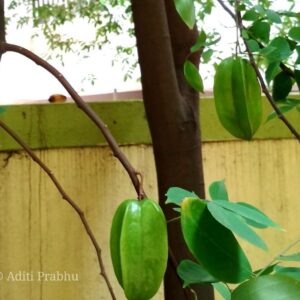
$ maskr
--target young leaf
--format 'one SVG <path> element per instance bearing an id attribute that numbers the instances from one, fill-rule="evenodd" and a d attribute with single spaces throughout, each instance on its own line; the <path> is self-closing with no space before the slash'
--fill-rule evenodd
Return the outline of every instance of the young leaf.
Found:
<path id="1" fill-rule="evenodd" d="M 195 12 L 194 1 L 192 0 L 174 0 L 176 9 L 181 18 L 187 26 L 191 29 L 194 27 L 196 19 L 195 16 Z"/>
<path id="2" fill-rule="evenodd" d="M 281 255 L 277 257 L 277 260 L 284 261 L 300 261 L 300 252 L 297 252 L 299 253 L 295 253 L 290 255 Z"/>
<path id="3" fill-rule="evenodd" d="M 249 280 L 244 283 L 240 285 L 233 291 L 232 296 L 232 300 L 263 300 L 267 299 L 274 300 L 293 300 L 300 299 L 300 281 L 295 280 L 286 276 L 281 275 L 268 275 L 259 277 Z"/>
<path id="4" fill-rule="evenodd" d="M 178 266 L 177 269 L 177 273 L 184 283 L 183 287 L 185 287 L 191 284 L 199 284 L 216 282 L 219 281 L 215 278 L 200 265 L 190 260 L 182 260 Z"/>
<path id="5" fill-rule="evenodd" d="M 210 183 L 209 190 L 210 196 L 212 200 L 229 200 L 227 191 L 224 180 L 220 180 L 222 181 L 216 181 L 211 184 Z"/>
<path id="6" fill-rule="evenodd" d="M 193 192 L 188 191 L 184 189 L 177 187 L 173 187 L 169 188 L 166 194 L 167 198 L 166 202 L 164 203 L 168 204 L 171 203 L 180 206 L 184 198 L 189 197 L 194 198 L 198 198 L 198 196 Z"/>
<path id="7" fill-rule="evenodd" d="M 219 280 L 232 283 L 236 283 L 241 282 L 250 277 L 252 273 L 251 267 L 247 258 L 231 231 L 226 228 L 214 219 L 208 210 L 205 202 L 195 199 L 185 198 L 182 204 L 181 219 L 181 226 L 184 238 L 188 247 L 191 252 L 202 264 L 205 269 L 213 276 Z"/>
<path id="8" fill-rule="evenodd" d="M 282 228 L 263 213 L 258 209 L 253 206 L 248 205 L 250 204 L 239 202 L 240 203 L 235 203 L 227 201 L 219 201 L 215 204 L 229 210 L 236 214 L 242 216 L 240 217 L 246 218 L 264 226 L 268 227 L 272 227 L 282 229 Z"/>
<path id="9" fill-rule="evenodd" d="M 291 77 L 284 72 L 280 72 L 280 73 L 276 75 L 273 81 L 272 94 L 275 101 L 283 100 L 288 96 L 291 91 L 293 85 L 293 81 Z"/>
<path id="10" fill-rule="evenodd" d="M 298 267 L 284 267 L 276 265 L 275 270 L 276 274 L 281 274 L 297 280 L 298 280 L 300 284 L 300 268 Z"/>
<path id="11" fill-rule="evenodd" d="M 218 282 L 216 283 L 212 283 L 213 286 L 216 291 L 222 296 L 224 300 L 231 300 L 231 293 L 227 286 L 223 283 L 222 282 Z"/>
<path id="12" fill-rule="evenodd" d="M 266 244 L 246 223 L 244 219 L 232 212 L 228 210 L 223 208 L 217 204 L 219 201 L 208 202 L 207 207 L 209 211 L 216 220 L 221 224 L 243 239 L 256 246 L 264 250 L 268 249 Z"/>
<path id="13" fill-rule="evenodd" d="M 184 64 L 184 74 L 187 81 L 195 90 L 199 92 L 203 92 L 203 82 L 198 70 L 194 64 L 188 60 L 186 60 Z"/>

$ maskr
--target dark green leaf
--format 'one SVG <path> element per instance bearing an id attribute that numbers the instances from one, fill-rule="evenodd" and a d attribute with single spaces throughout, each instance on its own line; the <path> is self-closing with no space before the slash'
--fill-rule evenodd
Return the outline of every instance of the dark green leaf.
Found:
<path id="1" fill-rule="evenodd" d="M 285 261 L 300 261 L 300 252 L 299 252 L 297 253 L 296 253 L 288 255 L 282 255 L 277 257 L 278 260 Z"/>
<path id="2" fill-rule="evenodd" d="M 250 280 L 240 285 L 233 291 L 232 296 L 232 300 L 289 300 L 295 300 L 300 299 L 300 282 L 286 276 L 282 275 L 268 275 L 255 278 Z"/>
<path id="3" fill-rule="evenodd" d="M 186 79 L 190 86 L 194 88 L 195 90 L 199 92 L 203 92 L 203 82 L 198 70 L 195 65 L 188 60 L 186 60 L 184 64 L 184 74 Z"/>
<path id="4" fill-rule="evenodd" d="M 228 210 L 223 208 L 217 204 L 219 201 L 208 202 L 207 206 L 208 210 L 217 221 L 224 226 L 243 239 L 256 246 L 264 250 L 268 250 L 267 246 L 263 240 L 248 226 L 243 218 Z"/>
<path id="5" fill-rule="evenodd" d="M 280 24 L 281 22 L 281 18 L 279 14 L 273 10 L 267 9 L 266 11 L 266 15 L 267 17 L 271 22 Z"/>
<path id="6" fill-rule="evenodd" d="M 251 9 L 247 11 L 246 12 L 243 16 L 242 19 L 246 21 L 255 21 L 259 19 L 260 15 L 256 12 L 254 8 L 252 9 Z"/>
<path id="7" fill-rule="evenodd" d="M 266 43 L 269 41 L 270 31 L 270 24 L 264 21 L 258 20 L 259 21 L 255 21 L 251 27 L 250 26 L 249 30 L 254 37 Z"/>
<path id="8" fill-rule="evenodd" d="M 288 35 L 289 33 L 289 36 L 293 39 L 298 42 L 300 41 L 300 27 L 294 27 L 290 29 Z"/>
<path id="9" fill-rule="evenodd" d="M 211 184 L 210 183 L 209 190 L 210 196 L 212 200 L 229 200 L 227 191 L 224 180 L 220 180 L 222 181 L 216 181 Z"/>
<path id="10" fill-rule="evenodd" d="M 184 283 L 183 287 L 185 287 L 191 284 L 211 283 L 214 282 L 219 281 L 215 278 L 200 265 L 190 260 L 182 260 L 177 268 L 177 273 Z"/>
<path id="11" fill-rule="evenodd" d="M 288 58 L 292 53 L 288 42 L 285 38 L 281 37 L 278 37 L 273 39 L 269 45 L 263 49 L 260 50 L 260 53 L 266 57 L 269 61 L 270 62 L 279 61 L 279 62 L 284 60 Z"/>
<path id="12" fill-rule="evenodd" d="M 167 197 L 166 204 L 172 203 L 177 205 L 180 206 L 184 198 L 189 197 L 194 198 L 198 198 L 198 196 L 193 192 L 188 191 L 184 189 L 177 187 L 172 187 L 170 188 L 169 188 L 166 194 Z"/>
<path id="13" fill-rule="evenodd" d="M 280 62 L 273 62 L 269 64 L 266 71 L 265 76 L 268 83 L 269 84 L 273 79 L 280 71 L 280 66 L 279 68 Z"/>
<path id="14" fill-rule="evenodd" d="M 181 18 L 187 26 L 191 29 L 194 27 L 196 19 L 195 16 L 195 12 L 194 1 L 192 0 L 174 0 L 176 9 Z"/>
<path id="15" fill-rule="evenodd" d="M 284 72 L 281 72 L 275 76 L 273 81 L 272 94 L 274 101 L 284 100 L 289 94 L 291 91 L 293 85 L 293 81 L 291 77 Z"/>
<path id="16" fill-rule="evenodd" d="M 226 228 L 214 219 L 208 210 L 205 202 L 194 199 L 185 198 L 182 204 L 181 221 L 181 225 L 184 238 L 188 247 L 191 252 L 203 265 L 206 270 L 213 276 L 222 281 L 233 283 L 241 282 L 246 279 L 252 274 L 251 267 L 248 260 L 231 231 Z"/>
<path id="17" fill-rule="evenodd" d="M 224 300 L 231 300 L 231 293 L 227 286 L 226 284 L 225 286 L 225 284 L 221 282 L 217 282 L 212 284 L 215 290 L 222 296 Z"/>
<path id="18" fill-rule="evenodd" d="M 281 274 L 290 277 L 299 281 L 300 284 L 300 268 L 298 267 L 284 267 L 276 265 L 275 270 L 276 274 Z"/>

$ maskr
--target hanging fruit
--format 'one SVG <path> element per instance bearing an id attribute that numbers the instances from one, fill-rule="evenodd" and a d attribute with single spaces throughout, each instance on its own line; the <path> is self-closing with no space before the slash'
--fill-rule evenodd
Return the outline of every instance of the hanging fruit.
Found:
<path id="1" fill-rule="evenodd" d="M 113 266 L 118 281 L 122 287 L 128 300 L 148 300 L 154 296 L 160 287 L 167 265 L 168 251 L 167 230 L 165 217 L 159 205 L 152 200 L 148 199 L 142 200 L 126 200 L 120 204 L 114 216 L 112 224 L 110 239 L 110 247 Z"/>
<path id="2" fill-rule="evenodd" d="M 217 66 L 214 81 L 214 96 L 217 114 L 223 127 L 236 137 L 247 140 L 251 139 L 259 127 L 262 121 L 262 110 L 261 89 L 254 70 L 252 66 L 247 60 L 237 57 L 230 57 L 223 61 Z"/>

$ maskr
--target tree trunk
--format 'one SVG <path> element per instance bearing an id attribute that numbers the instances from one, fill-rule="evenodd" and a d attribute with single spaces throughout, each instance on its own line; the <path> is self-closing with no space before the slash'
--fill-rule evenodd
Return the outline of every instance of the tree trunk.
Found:
<path id="1" fill-rule="evenodd" d="M 201 151 L 201 144 L 199 126 L 198 101 L 200 95 L 187 85 L 183 73 L 183 64 L 186 57 L 197 36 L 197 29 L 190 31 L 178 17 L 174 8 L 173 0 L 143 0 L 132 0 L 132 7 L 142 79 L 143 95 L 146 113 L 151 133 L 155 159 L 159 192 L 159 200 L 168 220 L 179 215 L 171 207 L 164 204 L 166 198 L 165 193 L 169 187 L 176 186 L 195 191 L 199 196 L 204 197 L 204 186 Z M 176 274 L 176 267 L 173 260 L 169 262 L 165 278 L 165 300 L 195 299 L 188 291 L 183 291 L 181 282 Z M 191 258 L 191 255 L 187 249 L 183 240 L 179 223 L 174 222 L 168 225 L 169 243 L 175 258 L 178 261 L 185 258 Z M 195 290 L 199 300 L 213 300 L 212 288 L 208 286 L 196 286 Z M 200 54 L 192 56 L 191 60 L 197 65 Z"/>

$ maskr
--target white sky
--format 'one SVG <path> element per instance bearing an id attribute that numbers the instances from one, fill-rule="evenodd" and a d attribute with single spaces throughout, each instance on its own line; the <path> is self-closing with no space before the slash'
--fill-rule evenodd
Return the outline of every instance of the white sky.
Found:
<path id="1" fill-rule="evenodd" d="M 140 84 L 135 79 L 124 82 L 123 78 L 124 74 L 119 63 L 112 67 L 111 62 L 113 60 L 115 53 L 112 46 L 108 46 L 100 51 L 94 51 L 88 59 L 79 58 L 74 55 L 65 55 L 64 66 L 57 62 L 50 62 L 66 77 L 79 93 L 86 95 L 106 93 L 111 93 L 115 90 L 120 91 L 141 89 Z M 16 53 L 7 53 L 2 56 L 0 67 L 0 80 L 1 84 L 0 93 L 0 104 L 19 103 L 27 102 L 31 100 L 46 99 L 52 94 L 61 93 L 69 96 L 64 89 L 55 79 L 44 70 L 27 59 Z M 214 15 L 207 18 L 205 25 L 205 31 L 209 32 L 216 28 L 220 33 L 222 38 L 218 45 L 218 49 L 222 49 L 223 57 L 229 56 L 234 47 L 235 37 L 235 29 L 232 19 L 221 9 L 217 9 Z M 9 26 L 7 34 L 7 41 L 25 47 L 43 57 L 47 56 L 47 49 L 42 38 L 33 40 L 31 39 L 32 29 L 28 27 L 16 30 L 15 26 Z M 213 66 L 201 65 L 201 73 L 205 81 L 205 90 L 211 89 L 212 85 L 212 80 Z M 89 35 L 88 28 L 81 24 L 76 29 L 78 35 Z M 94 86 L 88 81 L 83 82 L 83 78 L 88 76 L 88 74 L 92 74 L 97 78 Z M 125 37 L 120 37 L 121 40 L 114 41 L 119 44 L 128 42 Z M 139 78 L 138 69 L 134 77 Z M 70 30 L 74 31 L 74 26 L 70 26 Z M 281 4 L 282 5 L 284 1 L 275 1 Z M 300 4 L 297 5 L 299 9 Z"/>

